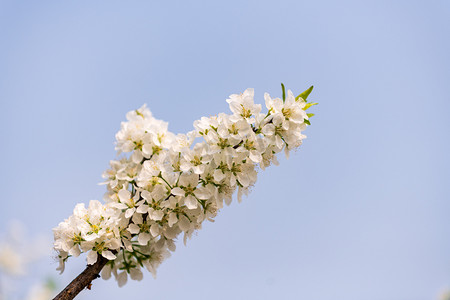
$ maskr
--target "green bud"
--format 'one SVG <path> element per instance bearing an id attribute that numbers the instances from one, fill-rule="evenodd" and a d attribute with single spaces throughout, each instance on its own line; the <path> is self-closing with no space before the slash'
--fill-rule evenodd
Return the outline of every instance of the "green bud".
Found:
<path id="1" fill-rule="evenodd" d="M 286 95 L 285 91 L 285 87 L 283 83 L 281 83 L 282 91 L 282 96 L 283 104 L 285 101 Z"/>

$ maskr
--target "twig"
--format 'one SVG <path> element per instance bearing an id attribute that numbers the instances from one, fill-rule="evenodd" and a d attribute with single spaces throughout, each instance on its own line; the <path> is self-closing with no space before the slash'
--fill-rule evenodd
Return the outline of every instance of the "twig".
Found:
<path id="1" fill-rule="evenodd" d="M 69 300 L 73 299 L 77 295 L 85 288 L 90 288 L 91 282 L 95 279 L 99 277 L 99 273 L 109 260 L 99 255 L 97 262 L 92 265 L 88 265 L 84 271 L 73 280 L 70 284 L 66 286 L 66 288 L 57 295 L 53 300 Z"/>

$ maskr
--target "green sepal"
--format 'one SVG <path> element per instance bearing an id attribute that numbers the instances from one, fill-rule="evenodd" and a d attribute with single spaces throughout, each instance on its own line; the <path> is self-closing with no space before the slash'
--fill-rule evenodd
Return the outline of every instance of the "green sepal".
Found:
<path id="1" fill-rule="evenodd" d="M 304 119 L 304 123 L 308 125 L 311 125 L 310 121 L 306 119 Z"/>
<path id="2" fill-rule="evenodd" d="M 295 98 L 296 102 L 301 96 L 302 99 L 306 101 L 307 99 L 307 98 L 312 91 L 313 90 L 313 86 L 312 86 L 306 90 L 299 95 Z"/>
<path id="3" fill-rule="evenodd" d="M 306 110 L 312 106 L 317 105 L 319 104 L 317 103 L 307 103 L 303 109 L 304 110 Z"/>
<path id="4" fill-rule="evenodd" d="M 312 117 L 316 114 L 311 113 L 307 113 L 308 118 Z"/>
<path id="5" fill-rule="evenodd" d="M 282 91 L 282 96 L 283 104 L 285 101 L 286 95 L 285 91 L 285 87 L 283 83 L 281 83 Z"/>

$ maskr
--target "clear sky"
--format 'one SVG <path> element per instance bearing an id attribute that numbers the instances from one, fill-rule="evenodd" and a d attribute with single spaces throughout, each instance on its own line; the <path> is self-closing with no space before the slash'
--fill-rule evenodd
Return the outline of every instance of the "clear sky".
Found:
<path id="1" fill-rule="evenodd" d="M 225 98 L 249 87 L 255 88 L 256 100 L 263 104 L 263 92 L 280 95 L 280 81 L 297 94 L 314 83 L 315 88 L 311 98 L 319 103 L 303 146 L 286 161 L 261 173 L 252 193 L 240 204 L 234 203 L 222 210 L 215 223 L 209 223 L 184 247 L 180 241 L 176 253 L 161 266 L 156 281 L 146 271 L 143 282 L 132 282 L 119 289 L 113 280 L 95 280 L 92 291 L 83 292 L 79 299 L 123 299 L 128 296 L 143 299 L 209 299 L 408 300 L 435 299 L 440 290 L 450 286 L 450 120 L 450 2 L 445 1 L 137 1 L 31 1 L 0 0 L 0 124 L 1 194 L 0 227 L 3 231 L 10 219 L 18 219 L 26 224 L 31 234 L 45 233 L 51 239 L 51 229 L 70 215 L 76 203 L 102 198 L 105 186 L 97 186 L 110 159 L 115 159 L 114 136 L 127 112 L 147 103 L 155 117 L 168 121 L 170 131 L 189 132 L 193 120 L 229 110 Z M 83 269 L 84 256 L 69 263 L 63 276 L 57 275 L 55 262 L 50 258 L 40 265 L 39 276 L 53 275 L 62 287 Z"/>

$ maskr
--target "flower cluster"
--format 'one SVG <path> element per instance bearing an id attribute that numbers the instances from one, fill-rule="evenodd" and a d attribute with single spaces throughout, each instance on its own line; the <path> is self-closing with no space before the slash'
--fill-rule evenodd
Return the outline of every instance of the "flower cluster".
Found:
<path id="1" fill-rule="evenodd" d="M 289 151 L 301 145 L 304 131 L 312 114 L 307 114 L 304 110 L 317 103 L 307 103 L 306 99 L 313 87 L 296 97 L 289 89 L 286 94 L 283 86 L 283 98 L 272 98 L 265 93 L 266 114 L 261 112 L 263 106 L 254 103 L 254 89 L 247 89 L 241 94 L 231 95 L 227 100 L 232 114 L 221 113 L 216 116 L 202 118 L 194 122 L 194 131 L 176 135 L 168 131 L 168 124 L 154 118 L 145 105 L 126 115 L 128 121 L 121 124 L 121 129 L 116 135 L 116 149 L 119 153 L 126 153 L 122 159 L 111 161 L 111 168 L 103 174 L 107 188 L 104 198 L 105 204 L 92 200 L 87 208 L 81 203 L 75 207 L 74 214 L 54 229 L 55 249 L 58 253 L 61 272 L 67 258 L 86 251 L 88 264 L 96 263 L 99 254 L 110 261 L 102 271 L 102 277 L 108 279 L 113 273 L 120 286 L 126 283 L 128 276 L 136 280 L 143 278 L 141 268 L 145 267 L 154 275 L 159 264 L 175 250 L 175 239 L 183 232 L 185 241 L 207 220 L 212 221 L 224 204 L 229 205 L 236 190 L 239 202 L 257 180 L 257 167 L 264 169 L 272 163 L 277 164 L 276 154 L 284 150 L 287 156 Z"/>

